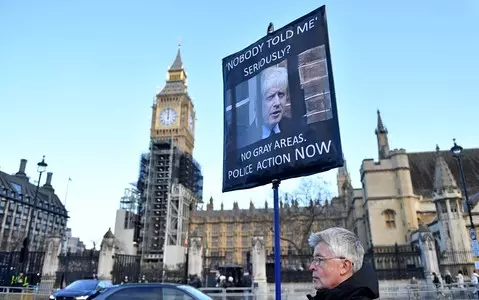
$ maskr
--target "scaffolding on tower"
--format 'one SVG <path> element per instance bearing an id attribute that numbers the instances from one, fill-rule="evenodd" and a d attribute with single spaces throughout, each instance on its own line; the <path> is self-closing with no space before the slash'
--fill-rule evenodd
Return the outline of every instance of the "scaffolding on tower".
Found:
<path id="1" fill-rule="evenodd" d="M 172 266 L 183 262 L 184 257 L 178 257 L 177 253 L 182 251 L 188 230 L 190 210 L 201 202 L 202 188 L 202 179 L 201 170 L 198 163 L 194 161 L 191 155 L 181 151 L 173 137 L 157 139 L 152 138 L 149 153 L 142 155 L 140 162 L 140 173 L 137 185 L 141 195 L 138 207 L 141 222 L 139 226 L 139 241 L 141 245 L 139 253 L 143 262 L 148 263 L 159 264 L 158 269 L 166 269 L 168 265 Z"/>
<path id="2" fill-rule="evenodd" d="M 136 188 L 125 188 L 124 193 L 120 200 L 120 209 L 126 211 L 125 228 L 136 228 L 138 223 L 138 207 L 140 204 L 140 194 Z"/>

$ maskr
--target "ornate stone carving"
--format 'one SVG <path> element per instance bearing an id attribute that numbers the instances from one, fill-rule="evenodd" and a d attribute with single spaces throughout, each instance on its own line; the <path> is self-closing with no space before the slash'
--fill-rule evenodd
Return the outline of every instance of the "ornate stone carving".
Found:
<path id="1" fill-rule="evenodd" d="M 256 252 L 259 253 L 262 251 L 264 251 L 264 242 L 263 237 L 253 237 L 253 247 Z"/>
<path id="2" fill-rule="evenodd" d="M 100 247 L 101 250 L 112 249 L 115 245 L 115 238 L 112 232 L 110 227 L 109 229 L 105 234 L 102 240 Z"/>
<path id="3" fill-rule="evenodd" d="M 431 250 L 431 251 L 435 249 L 435 242 L 434 238 L 431 233 L 432 232 L 426 232 L 424 231 L 420 233 L 419 238 L 423 245 L 423 250 Z"/>
<path id="4" fill-rule="evenodd" d="M 61 246 L 61 237 L 57 234 L 53 234 L 47 238 L 46 241 L 47 247 L 47 251 L 48 255 L 58 255 L 59 249 Z"/>
<path id="5" fill-rule="evenodd" d="M 198 255 L 202 247 L 201 240 L 201 238 L 191 238 L 190 241 L 190 248 L 192 255 Z"/>
<path id="6" fill-rule="evenodd" d="M 429 250 L 433 250 L 434 246 L 433 242 L 432 237 L 431 238 L 428 234 L 426 237 L 426 245 L 428 249 Z"/>

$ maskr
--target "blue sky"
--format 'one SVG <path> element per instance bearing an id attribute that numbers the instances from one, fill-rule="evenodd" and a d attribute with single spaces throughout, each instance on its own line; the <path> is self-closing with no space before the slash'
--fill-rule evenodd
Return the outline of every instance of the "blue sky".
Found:
<path id="1" fill-rule="evenodd" d="M 53 177 L 53 184 L 60 197 L 64 199 L 68 177 L 72 178 L 66 204 L 71 216 L 69 227 L 86 242 L 99 241 L 106 230 L 114 225 L 115 211 L 125 188 L 137 179 L 139 154 L 147 149 L 152 105 L 155 93 L 164 85 L 168 66 L 172 63 L 181 38 L 183 60 L 189 76 L 189 92 L 193 99 L 197 113 L 195 157 L 204 166 L 204 198 L 214 197 L 218 206 L 221 200 L 228 209 L 236 199 L 245 207 L 251 198 L 260 206 L 271 194 L 271 187 L 267 186 L 244 192 L 221 193 L 222 143 L 222 58 L 245 47 L 263 36 L 270 21 L 278 28 L 322 5 L 327 4 L 333 67 L 343 147 L 354 185 L 360 187 L 359 169 L 362 159 L 378 157 L 374 129 L 376 125 L 376 109 L 380 109 L 387 127 L 392 148 L 404 148 L 410 151 L 432 151 L 437 142 L 442 149 L 451 147 L 453 136 L 463 147 L 478 147 L 477 119 L 479 87 L 479 0 L 447 1 L 431 0 L 413 1 L 284 1 L 125 1 L 15 1 L 0 1 L 0 127 L 2 131 L 0 153 L 0 170 L 10 173 L 16 172 L 21 158 L 28 159 L 27 172 L 36 178 L 35 166 L 44 153 Z M 282 182 L 282 192 L 294 188 L 298 180 Z M 335 170 L 324 174 L 323 178 L 334 184 Z"/>

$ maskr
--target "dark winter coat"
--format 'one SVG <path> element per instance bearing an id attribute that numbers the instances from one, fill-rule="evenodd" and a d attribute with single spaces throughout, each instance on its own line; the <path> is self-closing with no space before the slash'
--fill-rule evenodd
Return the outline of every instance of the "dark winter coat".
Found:
<path id="1" fill-rule="evenodd" d="M 360 270 L 355 273 L 348 279 L 343 282 L 335 288 L 326 290 L 318 290 L 315 296 L 307 295 L 308 300 L 370 300 L 379 298 L 379 287 L 378 278 L 375 271 L 370 264 L 365 263 Z"/>

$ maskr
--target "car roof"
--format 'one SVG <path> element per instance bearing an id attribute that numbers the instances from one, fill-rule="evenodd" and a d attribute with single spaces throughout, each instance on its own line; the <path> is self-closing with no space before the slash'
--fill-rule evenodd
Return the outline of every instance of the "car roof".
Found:
<path id="1" fill-rule="evenodd" d="M 75 280 L 74 282 L 79 281 L 101 281 L 97 279 L 77 279 L 79 280 Z"/>
<path id="2" fill-rule="evenodd" d="M 126 283 L 124 284 L 113 285 L 107 288 L 108 291 L 117 291 L 122 290 L 128 288 L 170 288 L 181 289 L 181 287 L 186 286 L 182 284 L 168 283 Z"/>
<path id="3" fill-rule="evenodd" d="M 151 287 L 174 287 L 181 286 L 184 284 L 168 283 L 135 283 L 131 282 L 133 283 L 127 283 L 120 285 L 114 285 L 120 287 L 127 286 L 131 286 L 144 287 L 142 286 Z"/>
<path id="4" fill-rule="evenodd" d="M 188 286 L 183 284 L 169 283 L 126 283 L 124 284 L 111 286 L 105 290 L 105 292 L 99 295 L 99 299 L 104 299 L 119 291 L 131 288 L 166 288 L 170 287 L 179 290 L 181 290 L 189 295 L 194 298 L 195 298 L 191 291 L 182 288 L 182 287 L 186 287 Z"/>
<path id="5" fill-rule="evenodd" d="M 76 280 L 70 283 L 70 284 L 76 282 L 95 282 L 97 284 L 104 282 L 105 283 L 109 283 L 111 286 L 112 284 L 111 280 L 107 280 L 93 279 L 79 279 L 77 280 Z"/>

